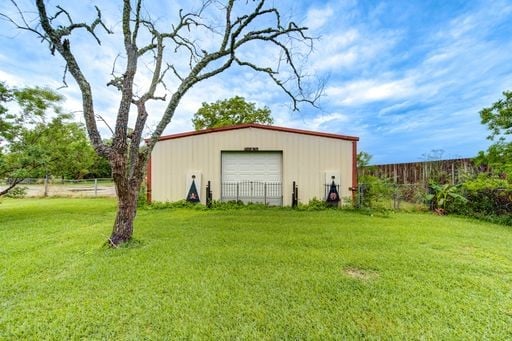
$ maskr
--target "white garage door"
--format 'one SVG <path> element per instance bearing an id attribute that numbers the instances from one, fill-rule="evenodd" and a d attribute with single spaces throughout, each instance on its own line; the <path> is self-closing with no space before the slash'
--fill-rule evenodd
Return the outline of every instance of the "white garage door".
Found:
<path id="1" fill-rule="evenodd" d="M 233 200 L 240 200 L 246 202 L 259 202 L 276 205 L 282 204 L 282 152 L 222 152 L 222 198 L 224 201 Z"/>
<path id="2" fill-rule="evenodd" d="M 223 182 L 236 182 L 245 181 L 268 182 L 281 182 L 282 157 L 282 153 L 278 152 L 222 152 L 222 176 Z"/>

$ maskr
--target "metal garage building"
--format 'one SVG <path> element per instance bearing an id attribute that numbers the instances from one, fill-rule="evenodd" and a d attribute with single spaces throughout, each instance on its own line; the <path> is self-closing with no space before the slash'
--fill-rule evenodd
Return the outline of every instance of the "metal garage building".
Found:
<path id="1" fill-rule="evenodd" d="M 171 202 L 186 199 L 195 189 L 201 203 L 205 203 L 207 194 L 211 192 L 213 200 L 231 201 L 258 202 L 274 205 L 292 205 L 293 193 L 298 193 L 297 200 L 306 204 L 311 198 L 325 199 L 334 180 L 340 198 L 351 197 L 353 193 L 351 189 L 357 186 L 357 171 L 356 167 L 357 137 L 257 124 L 245 124 L 235 126 L 203 130 L 165 136 L 161 137 L 155 146 L 148 165 L 147 184 L 149 201 Z"/>

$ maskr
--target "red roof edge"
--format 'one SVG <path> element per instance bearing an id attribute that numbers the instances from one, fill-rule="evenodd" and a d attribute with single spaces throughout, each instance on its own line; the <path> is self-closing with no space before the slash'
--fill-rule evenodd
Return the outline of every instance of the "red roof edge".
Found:
<path id="1" fill-rule="evenodd" d="M 193 131 L 168 135 L 161 136 L 158 141 L 162 141 L 187 137 L 205 134 L 235 130 L 249 128 L 265 129 L 267 130 L 276 131 L 299 134 L 322 137 L 338 139 L 352 141 L 359 141 L 359 137 L 350 136 L 328 133 L 298 129 L 267 125 L 252 123 L 248 124 L 242 124 L 238 125 L 215 128 L 206 129 L 197 131 Z"/>

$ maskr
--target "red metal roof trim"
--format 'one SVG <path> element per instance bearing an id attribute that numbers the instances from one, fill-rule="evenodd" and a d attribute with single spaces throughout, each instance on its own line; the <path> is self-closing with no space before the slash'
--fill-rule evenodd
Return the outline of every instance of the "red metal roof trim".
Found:
<path id="1" fill-rule="evenodd" d="M 251 123 L 252 124 L 244 124 L 232 126 L 223 127 L 219 128 L 212 128 L 203 130 L 187 132 L 162 136 L 159 139 L 159 141 L 163 141 L 167 140 L 193 136 L 212 133 L 249 128 L 265 129 L 268 130 L 299 134 L 322 137 L 338 139 L 352 141 L 357 141 L 360 139 L 358 137 L 327 133 L 312 131 L 290 128 L 275 126 Z"/>

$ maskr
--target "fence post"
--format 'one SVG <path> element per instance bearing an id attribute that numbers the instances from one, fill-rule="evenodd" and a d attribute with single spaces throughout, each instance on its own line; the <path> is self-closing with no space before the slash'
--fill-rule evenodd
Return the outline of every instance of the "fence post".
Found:
<path id="1" fill-rule="evenodd" d="M 95 197 L 97 196 L 98 186 L 98 180 L 96 177 L 94 180 L 94 193 Z"/>
<path id="2" fill-rule="evenodd" d="M 48 195 L 48 177 L 49 179 L 48 173 L 46 173 L 44 183 L 44 197 L 47 197 Z"/>
<path id="3" fill-rule="evenodd" d="M 399 189 L 400 188 L 398 184 L 395 184 L 393 190 L 393 209 L 399 209 L 400 207 L 400 199 L 401 201 Z"/>
<path id="4" fill-rule="evenodd" d="M 264 203 L 266 206 L 267 202 L 267 184 L 265 181 L 264 186 Z"/>
<path id="5" fill-rule="evenodd" d="M 237 195 L 237 200 L 236 200 L 238 204 L 239 198 L 239 183 L 237 183 L 237 193 L 236 191 Z"/>
<path id="6" fill-rule="evenodd" d="M 362 208 L 365 200 L 365 196 L 367 191 L 367 185 L 363 184 L 358 184 L 357 190 L 358 192 L 357 208 Z"/>

